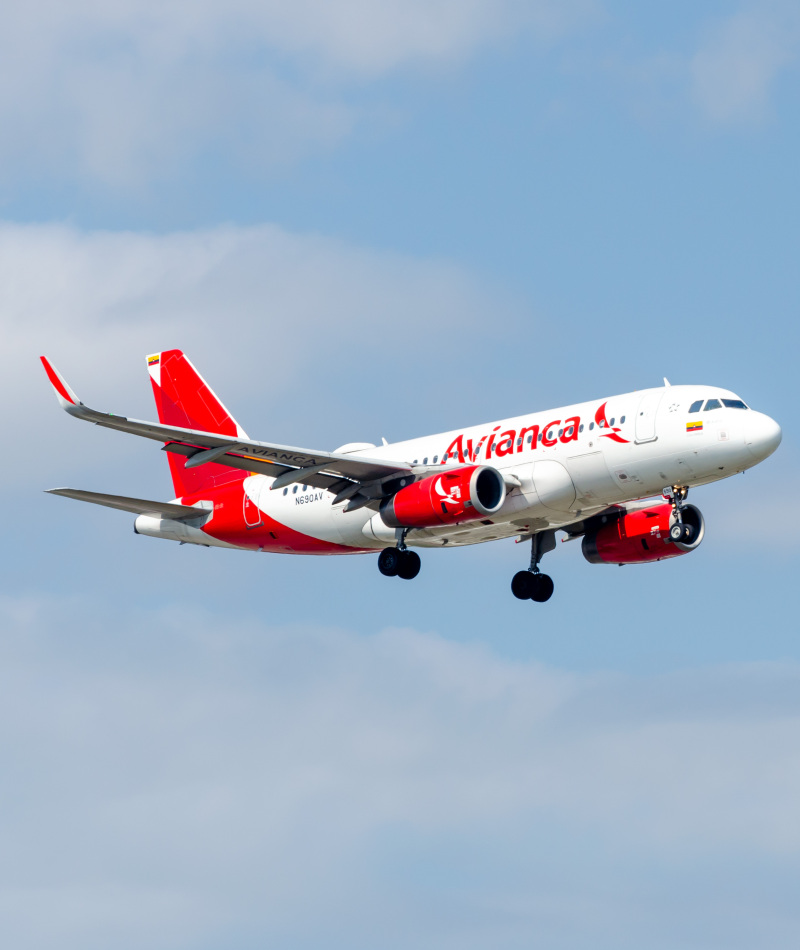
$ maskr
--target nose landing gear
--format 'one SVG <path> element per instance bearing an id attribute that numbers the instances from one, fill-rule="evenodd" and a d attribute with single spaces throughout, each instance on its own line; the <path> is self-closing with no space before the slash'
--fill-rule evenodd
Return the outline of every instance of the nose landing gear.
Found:
<path id="1" fill-rule="evenodd" d="M 550 576 L 540 573 L 539 564 L 544 554 L 555 549 L 555 531 L 549 530 L 535 534 L 531 539 L 531 558 L 528 570 L 517 572 L 512 579 L 511 586 L 512 593 L 519 599 L 524 600 L 530 599 L 536 602 L 546 602 L 552 596 L 554 589 L 554 584 Z"/>
<path id="2" fill-rule="evenodd" d="M 379 571 L 385 576 L 397 576 L 409 580 L 415 578 L 419 573 L 421 566 L 421 559 L 417 553 L 406 548 L 405 541 L 406 529 L 397 529 L 398 542 L 397 547 L 384 549 L 380 554 L 378 560 Z"/>
<path id="3" fill-rule="evenodd" d="M 662 494 L 665 499 L 672 504 L 674 521 L 669 530 L 670 540 L 676 543 L 690 544 L 695 537 L 695 528 L 689 523 L 684 520 L 684 511 L 689 490 L 687 486 L 668 486 L 663 489 Z"/>

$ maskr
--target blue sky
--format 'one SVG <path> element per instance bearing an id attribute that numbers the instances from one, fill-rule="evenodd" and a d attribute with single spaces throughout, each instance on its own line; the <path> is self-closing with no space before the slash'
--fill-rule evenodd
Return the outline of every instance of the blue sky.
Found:
<path id="1" fill-rule="evenodd" d="M 7 356 L 3 377 L 5 538 L 0 591 L 0 922 L 15 946 L 36 948 L 411 947 L 702 950 L 791 945 L 800 927 L 794 886 L 800 867 L 800 649 L 797 642 L 798 434 L 796 403 L 800 15 L 790 2 L 647 5 L 596 0 L 427 0 L 163 3 L 40 2 L 0 13 L 0 317 Z M 547 556 L 557 593 L 546 606 L 516 603 L 507 586 L 527 553 L 510 542 L 428 555 L 413 585 L 381 579 L 372 558 L 280 558 L 195 549 L 134 537 L 128 517 L 42 495 L 60 485 L 165 499 L 171 492 L 165 460 L 152 445 L 78 424 L 59 412 L 35 359 L 47 352 L 87 403 L 142 418 L 154 416 L 143 356 L 172 346 L 184 347 L 252 436 L 327 449 L 351 440 L 392 440 L 658 384 L 662 378 L 730 387 L 783 425 L 779 453 L 751 472 L 692 494 L 708 521 L 704 545 L 688 558 L 627 570 L 589 566 L 572 543 Z"/>

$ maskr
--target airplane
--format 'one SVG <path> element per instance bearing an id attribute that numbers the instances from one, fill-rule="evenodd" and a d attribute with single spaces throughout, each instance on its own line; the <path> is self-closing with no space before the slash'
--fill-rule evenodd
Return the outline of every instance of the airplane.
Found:
<path id="1" fill-rule="evenodd" d="M 181 350 L 173 349 L 146 357 L 158 414 L 159 424 L 93 410 L 84 404 L 44 356 L 40 358 L 61 407 L 77 419 L 164 443 L 176 497 L 164 502 L 65 488 L 51 489 L 51 493 L 136 514 L 134 533 L 189 544 L 263 552 L 314 555 L 377 553 L 380 574 L 411 580 L 421 571 L 418 549 L 452 547 L 510 538 L 531 543 L 529 566 L 513 575 L 511 590 L 517 599 L 546 602 L 555 584 L 539 567 L 543 556 L 556 547 L 556 530 L 581 541 L 583 556 L 592 564 L 639 564 L 659 561 L 693 552 L 703 540 L 706 525 L 699 509 L 686 501 L 689 490 L 755 467 L 777 449 L 783 435 L 777 421 L 751 408 L 735 393 L 711 385 L 669 385 L 628 393 L 391 444 L 349 443 L 329 452 L 251 440 Z"/>

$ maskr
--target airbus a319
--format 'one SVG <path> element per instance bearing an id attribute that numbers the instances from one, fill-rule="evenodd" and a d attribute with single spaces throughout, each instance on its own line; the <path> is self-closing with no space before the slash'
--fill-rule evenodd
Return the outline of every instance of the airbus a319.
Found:
<path id="1" fill-rule="evenodd" d="M 411 580 L 421 571 L 418 549 L 460 546 L 513 537 L 531 544 L 530 563 L 512 577 L 511 591 L 519 600 L 547 601 L 553 593 L 553 580 L 539 568 L 543 556 L 554 549 L 556 532 L 581 540 L 584 558 L 595 564 L 640 564 L 688 554 L 699 546 L 706 532 L 703 515 L 687 498 L 689 491 L 751 468 L 773 453 L 782 439 L 779 424 L 726 389 L 701 385 L 669 385 L 596 400 L 392 444 L 352 443 L 327 452 L 251 440 L 181 350 L 169 350 L 146 357 L 160 423 L 145 422 L 91 409 L 82 402 L 44 356 L 42 362 L 61 406 L 78 419 L 164 443 L 176 498 L 163 502 L 64 488 L 51 493 L 135 513 L 135 533 L 185 543 L 262 552 L 314 555 L 377 553 L 380 573 Z"/>

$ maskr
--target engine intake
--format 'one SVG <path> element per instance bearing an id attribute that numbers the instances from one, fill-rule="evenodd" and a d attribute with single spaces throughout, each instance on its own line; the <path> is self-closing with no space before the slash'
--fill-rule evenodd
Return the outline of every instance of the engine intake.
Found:
<path id="1" fill-rule="evenodd" d="M 666 502 L 646 508 L 618 515 L 594 530 L 587 532 L 582 541 L 582 552 L 588 562 L 598 564 L 627 564 L 652 562 L 685 554 L 697 548 L 703 539 L 705 526 L 701 511 L 691 504 L 683 507 L 683 522 L 692 528 L 691 541 L 670 542 L 669 529 L 675 520 L 672 506 Z"/>
<path id="2" fill-rule="evenodd" d="M 448 469 L 407 486 L 382 503 L 380 510 L 383 521 L 390 527 L 412 528 L 435 527 L 441 525 L 473 521 L 496 513 L 503 505 L 506 495 L 506 487 L 502 475 L 493 467 L 480 465 Z"/>

